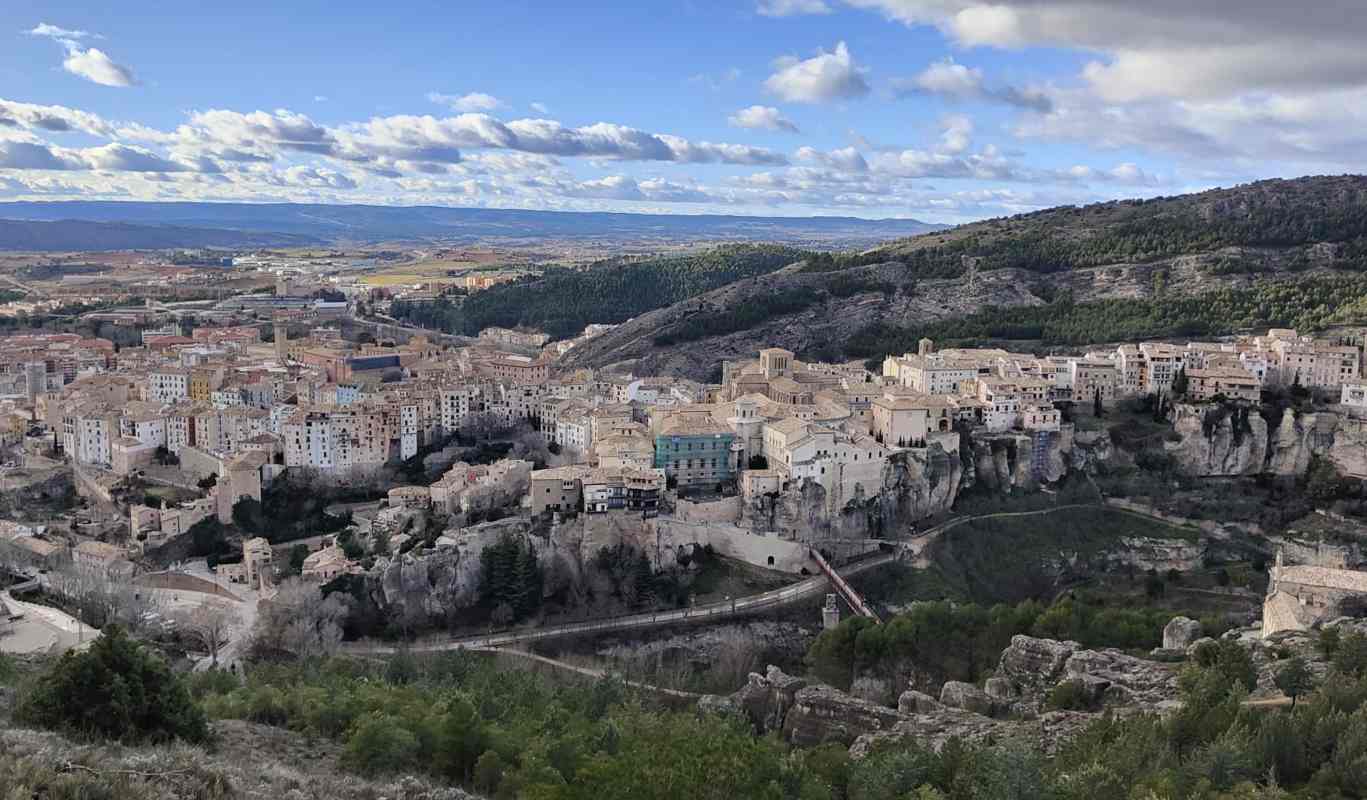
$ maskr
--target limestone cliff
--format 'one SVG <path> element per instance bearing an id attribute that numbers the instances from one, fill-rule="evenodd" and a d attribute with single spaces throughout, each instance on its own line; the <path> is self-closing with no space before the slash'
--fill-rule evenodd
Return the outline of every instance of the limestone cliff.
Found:
<path id="1" fill-rule="evenodd" d="M 926 448 L 901 451 L 893 455 L 884 467 L 881 482 L 874 493 L 867 492 L 861 486 L 842 508 L 829 510 L 825 488 L 815 481 L 791 482 L 783 491 L 755 498 L 742 509 L 742 526 L 755 532 L 778 532 L 789 538 L 804 542 L 825 539 L 891 538 L 904 533 L 917 521 L 948 510 L 953 504 L 964 481 L 964 467 L 958 455 L 946 452 L 939 444 L 933 443 Z"/>
<path id="2" fill-rule="evenodd" d="M 1180 468 L 1191 474 L 1201 476 L 1235 476 L 1254 475 L 1263 471 L 1268 449 L 1268 425 L 1256 412 L 1244 414 L 1219 406 L 1178 404 L 1172 409 L 1174 430 L 1181 437 L 1178 441 L 1166 443 L 1165 448 L 1176 460 Z"/>
<path id="3" fill-rule="evenodd" d="M 1167 444 L 1167 450 L 1186 473 L 1203 476 L 1246 476 L 1260 473 L 1284 477 L 1304 475 L 1314 457 L 1327 458 L 1345 476 L 1367 478 L 1367 422 L 1330 411 L 1301 413 L 1289 408 L 1282 411 L 1280 418 L 1266 419 L 1255 411 L 1244 415 L 1219 406 L 1178 404 L 1173 411 L 1173 425 L 1181 440 Z"/>
<path id="4" fill-rule="evenodd" d="M 579 573 L 578 542 L 566 536 L 555 535 L 545 536 L 535 534 L 528 518 L 509 518 L 449 531 L 437 539 L 434 547 L 378 560 L 367 576 L 371 596 L 380 608 L 400 616 L 420 611 L 431 617 L 442 617 L 455 610 L 472 606 L 477 602 L 481 552 L 507 535 L 520 538 L 532 544 L 548 579 L 544 589 L 549 596 L 564 587 L 564 582 L 575 578 Z"/>

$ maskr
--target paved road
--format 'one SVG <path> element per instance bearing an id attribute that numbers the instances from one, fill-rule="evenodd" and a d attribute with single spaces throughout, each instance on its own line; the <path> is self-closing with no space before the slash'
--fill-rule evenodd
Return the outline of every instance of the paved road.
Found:
<path id="1" fill-rule="evenodd" d="M 344 645 L 345 650 L 356 653 L 387 654 L 404 650 L 410 652 L 426 652 L 465 649 L 495 649 L 522 643 L 554 639 L 569 636 L 625 630 L 653 628 L 705 620 L 714 621 L 779 607 L 824 594 L 829 591 L 830 582 L 823 574 L 783 588 L 728 601 L 705 604 L 684 609 L 628 615 L 595 620 L 534 628 L 510 629 L 483 635 L 459 637 L 445 640 L 421 642 L 401 648 L 396 646 L 361 642 Z M 875 557 L 842 567 L 839 573 L 846 577 L 895 561 L 895 554 L 881 554 Z"/>

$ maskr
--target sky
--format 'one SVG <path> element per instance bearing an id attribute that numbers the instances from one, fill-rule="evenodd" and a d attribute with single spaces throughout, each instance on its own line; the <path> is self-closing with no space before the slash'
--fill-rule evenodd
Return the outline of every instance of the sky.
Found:
<path id="1" fill-rule="evenodd" d="M 329 0 L 151 3 L 6 0 L 0 32 L 0 201 L 84 199 L 358 203 L 802 216 L 901 217 L 951 223 L 1108 199 L 1176 194 L 1270 177 L 1362 171 L 1367 145 L 1367 12 L 1361 0 L 708 0 L 434 2 Z"/>

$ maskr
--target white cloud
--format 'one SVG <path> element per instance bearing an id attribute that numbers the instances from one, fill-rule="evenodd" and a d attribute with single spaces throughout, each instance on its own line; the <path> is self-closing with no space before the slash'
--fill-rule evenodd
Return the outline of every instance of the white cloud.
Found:
<path id="1" fill-rule="evenodd" d="M 101 85 L 115 87 L 130 87 L 136 85 L 137 81 L 131 69 L 115 62 L 101 50 L 93 47 L 87 49 L 71 48 L 63 62 L 63 68 L 68 72 Z"/>
<path id="2" fill-rule="evenodd" d="M 104 51 L 94 47 L 84 47 L 79 40 L 86 38 L 101 38 L 86 31 L 66 29 L 46 23 L 41 23 L 26 33 L 31 35 L 50 38 L 62 45 L 66 53 L 62 66 L 65 71 L 101 85 L 115 87 L 128 87 L 137 85 L 138 81 L 129 67 L 116 62 Z"/>
<path id="3" fill-rule="evenodd" d="M 1362 55 L 1361 41 L 1367 34 L 1367 17 L 1356 2 L 1287 3 L 1282 0 L 1240 0 L 1236 2 L 1173 0 L 996 0 L 844 0 L 850 5 L 877 11 L 909 25 L 935 25 L 962 45 L 1013 48 L 1029 46 L 1067 47 L 1101 55 L 1084 69 L 1084 76 L 1102 96 L 1114 102 L 1159 97 L 1192 99 L 1228 96 L 1254 91 L 1320 90 L 1367 84 L 1367 60 Z"/>
<path id="4" fill-rule="evenodd" d="M 973 121 L 969 117 L 962 115 L 948 115 L 942 121 L 942 132 L 939 150 L 944 153 L 957 154 L 968 149 L 974 127 Z"/>
<path id="5" fill-rule="evenodd" d="M 816 55 L 803 61 L 791 56 L 778 59 L 775 63 L 776 72 L 765 81 L 766 90 L 789 102 L 818 103 L 861 97 L 869 92 L 866 71 L 855 63 L 845 42 L 841 41 L 831 53 L 820 49 Z"/>
<path id="6" fill-rule="evenodd" d="M 798 134 L 799 130 L 795 123 L 783 116 L 779 109 L 771 106 L 753 105 L 736 112 L 728 118 L 729 124 L 735 127 L 750 129 L 780 130 Z"/>
<path id="7" fill-rule="evenodd" d="M 44 22 L 39 24 L 27 32 L 29 35 L 47 37 L 62 40 L 73 40 L 91 37 L 100 38 L 86 31 L 64 28 Z"/>
<path id="8" fill-rule="evenodd" d="M 772 17 L 782 17 L 818 14 L 829 14 L 831 10 L 824 0 L 759 0 L 756 10 L 760 15 Z"/>
<path id="9" fill-rule="evenodd" d="M 957 101 L 977 101 L 1001 103 L 1020 108 L 1039 111 L 1049 111 L 1050 100 L 1043 90 L 1010 86 L 990 87 L 985 85 L 982 70 L 957 63 L 950 57 L 930 65 L 915 77 L 908 79 L 894 79 L 891 84 L 895 94 L 902 96 L 914 94 L 934 95 Z"/>
<path id="10" fill-rule="evenodd" d="M 480 92 L 473 92 L 462 95 L 452 95 L 435 92 L 428 92 L 427 99 L 431 102 L 449 107 L 456 111 L 467 112 L 484 112 L 496 110 L 504 107 L 504 103 L 494 96 Z"/>
<path id="11" fill-rule="evenodd" d="M 868 164 L 860 152 L 854 147 L 848 147 L 830 151 L 820 151 L 811 147 L 804 146 L 798 149 L 795 154 L 796 159 L 800 161 L 817 163 L 823 166 L 845 172 L 867 172 Z"/>
<path id="12" fill-rule="evenodd" d="M 545 104 L 538 102 L 533 102 L 529 104 L 529 108 L 536 113 L 544 115 L 548 115 L 551 113 L 549 108 Z"/>

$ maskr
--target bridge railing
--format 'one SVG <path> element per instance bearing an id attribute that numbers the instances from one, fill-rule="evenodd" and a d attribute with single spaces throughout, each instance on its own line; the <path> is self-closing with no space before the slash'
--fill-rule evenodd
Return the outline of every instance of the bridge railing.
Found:
<path id="1" fill-rule="evenodd" d="M 617 630 L 627 630 L 664 624 L 690 622 L 744 615 L 777 607 L 824 592 L 829 579 L 825 574 L 771 592 L 681 609 L 617 615 L 572 623 L 564 623 L 536 628 L 511 628 L 480 635 L 457 635 L 415 644 L 408 649 L 415 650 L 498 647 L 507 645 Z M 892 554 L 881 554 L 859 561 L 849 571 L 855 572 L 895 560 Z M 387 652 L 395 650 L 395 646 L 357 643 L 347 647 L 357 652 Z"/>

